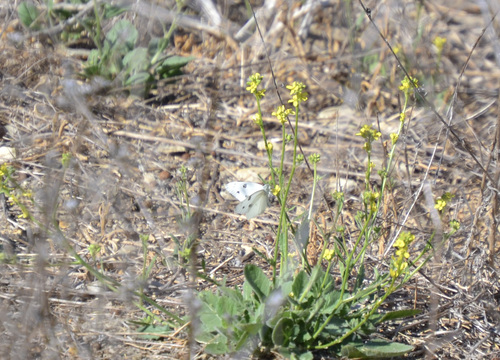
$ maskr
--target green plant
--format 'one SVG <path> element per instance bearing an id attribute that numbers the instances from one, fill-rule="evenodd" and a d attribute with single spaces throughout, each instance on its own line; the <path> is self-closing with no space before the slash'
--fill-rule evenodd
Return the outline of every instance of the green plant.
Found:
<path id="1" fill-rule="evenodd" d="M 175 23 L 172 24 L 169 30 L 163 28 L 165 35 L 160 38 L 152 38 L 147 47 L 136 47 L 139 37 L 138 32 L 134 25 L 127 20 L 119 20 L 114 25 L 103 37 L 102 28 L 103 21 L 117 16 L 127 11 L 127 7 L 119 6 L 93 1 L 88 5 L 93 5 L 93 12 L 89 12 L 89 16 L 78 16 L 78 12 L 83 9 L 77 5 L 87 6 L 86 2 L 75 4 L 60 3 L 56 5 L 52 0 L 46 0 L 45 8 L 41 9 L 28 2 L 22 2 L 18 8 L 18 14 L 22 24 L 32 30 L 38 30 L 44 27 L 52 26 L 56 23 L 70 22 L 72 26 L 65 26 L 60 33 L 61 40 L 68 42 L 80 39 L 84 33 L 92 40 L 96 48 L 89 52 L 82 76 L 89 78 L 95 76 L 100 76 L 109 80 L 118 79 L 120 83 L 136 95 L 145 96 L 158 80 L 171 78 L 182 74 L 181 69 L 195 57 L 187 57 L 167 55 L 165 52 L 168 47 L 171 35 L 175 28 Z"/>
<path id="2" fill-rule="evenodd" d="M 31 202 L 33 202 L 33 197 L 31 191 L 22 188 L 15 179 L 14 176 L 15 171 L 14 167 L 3 164 L 0 168 L 0 193 L 4 194 L 7 199 L 9 203 L 17 205 L 21 211 L 21 215 L 18 217 L 27 218 L 32 218 L 31 214 L 28 209 L 28 207 L 20 200 L 23 198 L 27 199 Z"/>
<path id="3" fill-rule="evenodd" d="M 106 35 L 101 45 L 90 52 L 84 72 L 85 77 L 91 77 L 97 75 L 110 79 L 120 78 L 123 85 L 130 87 L 138 87 L 140 96 L 145 96 L 156 79 L 164 79 L 182 74 L 181 69 L 195 57 L 170 56 L 163 54 L 168 44 L 167 37 L 161 39 L 153 38 L 150 42 L 148 47 L 136 47 L 138 33 L 135 27 L 127 20 L 119 20 Z"/>
<path id="4" fill-rule="evenodd" d="M 17 8 L 19 18 L 22 24 L 26 27 L 34 30 L 38 30 L 40 26 L 38 19 L 40 14 L 37 8 L 34 4 L 27 2 L 21 2 Z"/>
<path id="5" fill-rule="evenodd" d="M 143 282 L 146 282 L 150 275 L 157 258 L 157 255 L 155 255 L 148 265 L 148 249 L 149 235 L 140 235 L 141 243 L 142 243 L 143 255 L 143 261 L 142 278 Z"/>
<path id="6" fill-rule="evenodd" d="M 312 268 L 303 252 L 307 249 L 309 222 L 314 220 L 311 207 L 298 228 L 294 228 L 288 217 L 287 200 L 295 170 L 300 161 L 307 161 L 297 153 L 300 104 L 308 99 L 304 84 L 294 83 L 289 87 L 293 109 L 287 109 L 282 105 L 273 113 L 282 125 L 283 146 L 278 167 L 273 166 L 273 146 L 268 142 L 260 110 L 260 102 L 266 91 L 258 89 L 263 78 L 258 74 L 250 76 L 247 89 L 256 97 L 258 113 L 254 117 L 255 123 L 260 127 L 268 157 L 271 176 L 269 183 L 281 206 L 277 232 L 274 259 L 266 259 L 272 267 L 272 275 L 270 279 L 257 265 L 247 265 L 244 270 L 245 281 L 241 289 L 221 285 L 215 294 L 205 290 L 198 295 L 203 305 L 198 313 L 201 325 L 196 335 L 196 340 L 206 345 L 206 351 L 211 354 L 224 354 L 253 351 L 267 351 L 276 350 L 288 358 L 312 359 L 314 351 L 328 349 L 342 356 L 361 358 L 401 356 L 412 350 L 413 346 L 382 340 L 367 340 L 382 323 L 418 314 L 420 310 L 414 309 L 381 312 L 380 308 L 387 298 L 405 284 L 426 264 L 433 252 L 430 242 L 417 254 L 411 254 L 411 245 L 416 236 L 408 232 L 402 232 L 394 243 L 394 253 L 387 268 L 367 268 L 365 258 L 368 248 L 380 238 L 377 216 L 383 203 L 400 135 L 405 121 L 408 105 L 416 79 L 404 79 L 400 88 L 405 96 L 398 132 L 390 135 L 391 143 L 386 166 L 377 172 L 381 178 L 379 189 L 373 185 L 372 174 L 375 166 L 371 159 L 373 143 L 383 135 L 369 126 L 363 126 L 358 134 L 365 140 L 364 147 L 368 157 L 363 198 L 364 209 L 356 215 L 358 236 L 349 243 L 344 227 L 338 221 L 343 210 L 344 196 L 340 191 L 333 194 L 337 204 L 332 229 L 321 229 L 324 244 L 318 263 Z M 287 178 L 284 171 L 285 144 L 293 142 L 292 166 Z M 287 250 L 290 235 L 303 262 L 296 273 L 293 269 L 298 265 Z M 318 180 L 317 167 L 321 157 L 313 153 L 307 162 L 313 165 L 313 198 Z M 291 134 L 287 134 L 288 115 L 295 115 L 295 122 L 291 128 Z M 336 286 L 333 271 L 340 273 L 341 284 Z"/>
<path id="7" fill-rule="evenodd" d="M 102 247 L 98 244 L 94 243 L 88 246 L 88 250 L 90 255 L 91 255 L 92 259 L 94 262 L 95 263 L 97 259 L 97 255 L 101 252 Z"/>
<path id="8" fill-rule="evenodd" d="M 38 7 L 31 2 L 25 1 L 21 2 L 17 9 L 20 20 L 23 25 L 31 30 L 41 30 L 48 27 L 53 28 L 65 22 L 65 26 L 59 31 L 61 40 L 67 42 L 80 39 L 85 30 L 92 39 L 99 38 L 101 29 L 100 25 L 101 19 L 108 19 L 121 14 L 127 11 L 127 7 L 114 5 L 107 3 L 94 1 L 90 2 L 86 0 L 75 0 L 68 2 L 60 2 L 56 3 L 52 0 L 44 0 L 43 5 Z M 90 6 L 93 7 L 95 17 L 91 16 L 82 16 Z"/>

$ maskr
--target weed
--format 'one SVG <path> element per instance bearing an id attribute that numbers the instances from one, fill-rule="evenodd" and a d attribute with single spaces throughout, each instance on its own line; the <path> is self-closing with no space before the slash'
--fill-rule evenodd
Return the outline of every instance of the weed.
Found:
<path id="1" fill-rule="evenodd" d="M 115 17 L 127 11 L 127 7 L 121 7 L 108 4 L 99 4 L 94 0 L 93 5 L 93 16 L 82 17 L 72 26 L 65 26 L 61 32 L 61 41 L 68 42 L 80 39 L 84 32 L 92 40 L 96 48 L 90 51 L 82 74 L 84 78 L 99 76 L 109 80 L 117 80 L 133 94 L 143 97 L 147 95 L 151 88 L 155 86 L 157 81 L 182 75 L 181 69 L 195 57 L 174 56 L 166 54 L 175 25 L 174 23 L 162 38 L 152 38 L 147 47 L 136 47 L 140 35 L 135 26 L 127 20 L 119 20 L 114 25 L 105 35 L 102 31 L 102 21 Z M 76 18 L 75 12 L 81 7 L 68 5 L 55 7 L 52 0 L 48 0 L 45 8 L 42 12 L 34 5 L 23 1 L 18 8 L 18 14 L 23 25 L 32 30 L 38 30 L 44 27 L 51 26 L 56 22 L 63 23 Z"/>
<path id="2" fill-rule="evenodd" d="M 209 291 L 202 291 L 199 296 L 203 304 L 198 314 L 202 325 L 195 338 L 206 345 L 205 351 L 212 354 L 248 353 L 258 343 L 267 351 L 278 350 L 285 358 L 312 359 L 314 350 L 331 349 L 340 356 L 357 357 L 389 357 L 400 356 L 412 350 L 413 346 L 382 340 L 367 340 L 369 335 L 375 333 L 382 323 L 418 314 L 420 310 L 378 311 L 386 299 L 410 280 L 426 263 L 433 254 L 430 242 L 415 255 L 409 250 L 416 236 L 408 232 L 402 232 L 393 245 L 395 250 L 388 269 L 375 266 L 369 273 L 365 260 L 367 249 L 380 238 L 377 216 L 380 212 L 397 147 L 414 87 L 419 85 L 416 79 L 404 79 L 400 88 L 405 96 L 398 132 L 390 135 L 391 142 L 386 168 L 377 171 L 381 178 L 380 188 L 373 187 L 372 174 L 375 166 L 371 159 L 373 144 L 383 135 L 369 126 L 363 126 L 358 134 L 365 140 L 363 147 L 368 156 L 363 197 L 364 210 L 359 212 L 356 218 L 359 235 L 351 245 L 347 239 L 345 229 L 336 223 L 343 208 L 344 196 L 339 192 L 334 194 L 337 205 L 334 223 L 330 229 L 321 229 L 325 241 L 318 263 L 312 268 L 303 252 L 307 249 L 309 222 L 313 220 L 312 208 L 296 230 L 288 216 L 287 200 L 299 158 L 297 150 L 300 105 L 309 98 L 303 84 L 296 82 L 289 86 L 292 110 L 280 105 L 273 114 L 282 124 L 282 145 L 280 162 L 276 168 L 273 163 L 273 147 L 269 146 L 262 120 L 260 101 L 265 95 L 265 89 L 258 89 L 263 77 L 255 73 L 249 80 L 247 88 L 256 98 L 258 112 L 253 119 L 261 130 L 268 156 L 271 175 L 269 184 L 281 204 L 274 257 L 268 260 L 273 270 L 271 280 L 257 265 L 247 265 L 244 270 L 245 281 L 241 289 L 220 286 L 215 294 Z M 288 251 L 289 235 L 293 238 L 303 261 L 297 272 Z M 287 178 L 284 171 L 285 143 L 293 141 L 292 166 Z M 313 198 L 318 180 L 317 167 L 321 156 L 313 153 L 308 160 L 313 166 Z M 290 115 L 296 116 L 291 135 L 286 132 L 286 118 Z M 341 283 L 337 284 L 333 275 L 334 270 L 341 274 Z"/>
<path id="3" fill-rule="evenodd" d="M 120 78 L 123 85 L 127 87 L 139 89 L 137 95 L 144 96 L 148 93 L 155 80 L 155 75 L 160 79 L 164 79 L 182 74 L 180 69 L 193 59 L 193 57 L 168 56 L 162 54 L 168 44 L 167 38 L 159 39 L 155 38 L 151 40 L 148 47 L 135 47 L 139 35 L 133 24 L 126 20 L 119 20 L 106 35 L 102 45 L 90 52 L 84 72 L 85 77 L 100 76 L 109 79 Z"/>

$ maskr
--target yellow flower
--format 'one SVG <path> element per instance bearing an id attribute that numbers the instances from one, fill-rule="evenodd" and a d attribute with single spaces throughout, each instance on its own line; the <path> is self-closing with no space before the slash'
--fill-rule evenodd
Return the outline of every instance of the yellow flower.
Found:
<path id="1" fill-rule="evenodd" d="M 418 82 L 418 80 L 412 77 L 411 78 L 411 83 L 409 78 L 407 77 L 406 77 L 402 80 L 401 85 L 399 88 L 400 90 L 406 93 L 410 93 L 409 92 L 413 87 L 411 84 L 412 81 L 414 85 L 414 86 L 418 88 L 419 87 Z"/>
<path id="2" fill-rule="evenodd" d="M 406 247 L 405 247 L 403 248 L 402 248 L 396 251 L 396 256 L 400 257 L 409 258 L 409 254 L 406 249 Z"/>
<path id="3" fill-rule="evenodd" d="M 438 52 L 442 52 L 444 46 L 447 40 L 448 39 L 438 36 L 436 36 L 433 41 L 433 43 L 436 47 L 438 51 Z"/>
<path id="4" fill-rule="evenodd" d="M 279 193 L 281 189 L 279 185 L 278 186 L 277 183 L 272 191 L 273 195 L 277 196 Z"/>
<path id="5" fill-rule="evenodd" d="M 255 93 L 256 90 L 258 86 L 261 82 L 263 78 L 259 73 L 254 73 L 256 74 L 253 74 L 249 77 L 249 81 L 247 82 L 247 86 L 246 90 L 252 93 L 252 94 Z"/>
<path id="6" fill-rule="evenodd" d="M 290 90 L 290 94 L 293 95 L 297 94 L 302 93 L 305 88 L 305 85 L 301 82 L 293 82 L 292 85 L 289 85 L 285 87 Z"/>
<path id="7" fill-rule="evenodd" d="M 399 137 L 398 134 L 394 133 L 391 133 L 390 136 L 391 140 L 393 145 L 397 143 L 395 142 L 397 142 Z"/>
<path id="8" fill-rule="evenodd" d="M 292 100 L 291 98 L 288 102 L 293 104 L 294 107 L 298 107 L 300 103 L 305 102 L 308 98 L 308 94 L 309 93 L 305 92 L 304 93 L 293 95 Z"/>
<path id="9" fill-rule="evenodd" d="M 326 249 L 323 258 L 328 261 L 331 261 L 333 257 L 334 253 L 334 250 L 330 249 Z"/>
<path id="10" fill-rule="evenodd" d="M 393 246 L 397 249 L 395 253 L 396 257 L 392 257 L 390 272 L 391 277 L 395 279 L 397 277 L 401 275 L 408 266 L 406 259 L 409 259 L 410 255 L 408 251 L 408 246 L 415 238 L 415 236 L 409 232 L 402 232 L 398 238 L 395 242 Z"/>
<path id="11" fill-rule="evenodd" d="M 397 248 L 401 248 L 405 246 L 405 244 L 404 240 L 400 237 L 401 238 L 398 238 L 395 242 L 393 246 Z"/>
<path id="12" fill-rule="evenodd" d="M 438 211 L 442 211 L 446 206 L 447 204 L 445 200 L 441 199 L 437 199 L 434 208 L 438 210 Z"/>
<path id="13" fill-rule="evenodd" d="M 375 141 L 379 139 L 381 135 L 381 133 L 376 130 L 372 129 L 370 125 L 364 125 L 360 130 L 360 132 L 356 134 L 356 136 L 360 136 L 367 140 L 369 142 Z"/>
<path id="14" fill-rule="evenodd" d="M 286 109 L 284 105 L 279 105 L 281 106 L 278 106 L 275 112 L 272 112 L 272 115 L 276 117 L 280 122 L 282 125 L 286 123 L 287 119 L 287 116 L 294 113 L 291 109 Z"/>
<path id="15" fill-rule="evenodd" d="M 257 89 L 261 82 L 263 78 L 259 73 L 255 73 L 249 77 L 249 82 L 248 80 L 246 90 L 255 95 L 257 99 L 261 99 L 265 94 L 265 89 L 261 90 L 257 90 Z"/>
<path id="16" fill-rule="evenodd" d="M 305 87 L 305 85 L 301 82 L 295 82 L 291 85 L 286 86 L 288 87 L 286 88 L 290 90 L 290 95 L 292 95 L 292 100 L 291 98 L 288 102 L 293 104 L 294 107 L 298 107 L 300 103 L 305 102 L 308 98 L 308 93 L 304 91 Z"/>

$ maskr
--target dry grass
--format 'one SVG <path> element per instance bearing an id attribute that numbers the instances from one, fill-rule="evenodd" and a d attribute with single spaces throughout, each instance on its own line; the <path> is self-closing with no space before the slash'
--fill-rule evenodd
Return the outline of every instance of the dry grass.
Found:
<path id="1" fill-rule="evenodd" d="M 220 5 L 221 24 L 216 27 L 214 16 L 202 16 L 202 10 L 186 9 L 196 20 L 180 18 L 171 53 L 196 56 L 175 83 L 162 82 L 147 100 L 129 98 L 119 86 L 100 88 L 99 84 L 77 82 L 86 51 L 83 42 L 67 49 L 58 41 L 57 31 L 32 36 L 18 23 L 14 2 L 3 2 L 0 9 L 4 25 L 0 42 L 0 118 L 3 132 L 2 146 L 16 148 L 16 158 L 8 161 L 16 170 L 16 181 L 33 192 L 36 206 L 26 203 L 39 224 L 20 217 L 20 209 L 2 197 L 1 246 L 9 260 L 0 265 L 0 343 L 3 358 L 96 358 L 177 359 L 203 350 L 199 345 L 189 347 L 184 331 L 155 341 L 140 337 L 133 322 L 146 317 L 133 303 L 132 291 L 142 288 L 160 304 L 179 314 L 189 313 L 190 283 L 187 273 L 175 265 L 174 238 L 184 241 L 193 231 L 199 235 L 198 260 L 204 259 L 208 273 L 231 284 L 241 284 L 244 264 L 261 261 L 251 251 L 253 245 L 265 253 L 271 251 L 278 210 L 272 208 L 252 223 L 234 215 L 219 191 L 226 182 L 266 173 L 266 155 L 258 145 L 261 133 L 249 118 L 257 109 L 243 88 L 250 73 L 263 73 L 268 91 L 263 107 L 268 115 L 279 102 L 272 81 L 267 56 L 260 36 L 250 27 L 247 36 L 238 33 L 248 19 L 244 4 Z M 495 20 L 472 53 L 471 49 L 496 9 L 483 9 L 466 1 L 424 2 L 419 12 L 414 2 L 387 0 L 369 3 L 374 21 L 392 45 L 399 44 L 401 58 L 410 73 L 426 79 L 425 94 L 465 143 L 456 140 L 425 105 L 414 108 L 393 176 L 394 182 L 385 208 L 383 229 L 387 243 L 401 225 L 416 234 L 420 246 L 451 218 L 461 221 L 461 231 L 410 286 L 392 298 L 387 308 L 421 308 L 424 314 L 395 328 L 383 330 L 386 337 L 418 346 L 412 358 L 493 359 L 500 357 L 500 294 L 497 234 L 498 180 L 498 79 L 500 74 L 497 57 L 499 21 Z M 321 153 L 322 188 L 327 194 L 335 190 L 337 182 L 347 180 L 345 226 L 355 232 L 352 216 L 360 205 L 365 158 L 360 138 L 355 136 L 361 124 L 378 124 L 385 137 L 398 126 L 400 103 L 398 85 L 403 76 L 390 52 L 356 2 L 330 1 L 323 7 L 278 1 L 258 15 L 259 23 L 278 85 L 302 80 L 311 96 L 305 107 L 299 133 L 305 154 Z M 155 2 L 156 10 L 142 0 L 133 11 L 120 16 L 131 18 L 145 40 L 170 18 L 168 2 Z M 181 165 L 188 168 L 189 196 L 200 215 L 187 227 L 179 221 L 181 205 L 175 191 Z M 89 262 L 123 285 L 118 292 L 106 291 L 87 269 L 74 265 L 68 245 Z M 310 172 L 301 167 L 293 185 L 293 202 L 299 212 L 308 207 L 312 182 Z M 443 223 L 429 215 L 429 202 L 447 191 L 456 195 Z M 159 255 L 147 282 L 142 281 L 143 256 L 140 235 L 150 234 L 147 262 Z M 448 38 L 439 68 L 436 64 L 436 53 L 431 41 L 437 36 Z M 280 136 L 280 125 L 269 116 L 263 118 L 271 138 Z M 328 224 L 331 218 L 321 197 L 315 201 L 316 214 Z M 96 264 L 89 254 L 88 245 L 95 243 L 103 247 Z M 72 162 L 65 172 L 61 165 L 61 154 L 72 153 Z M 54 236 L 54 218 L 65 236 Z M 211 285 L 200 279 L 196 284 L 200 289 Z M 459 77 L 469 55 L 470 61 L 458 84 Z M 383 249 L 372 249 L 374 262 Z M 383 159 L 382 146 L 376 149 L 378 159 Z"/>

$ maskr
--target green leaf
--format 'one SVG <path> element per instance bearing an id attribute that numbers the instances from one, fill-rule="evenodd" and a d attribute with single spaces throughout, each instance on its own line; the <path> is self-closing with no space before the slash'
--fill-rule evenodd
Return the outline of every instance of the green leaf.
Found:
<path id="1" fill-rule="evenodd" d="M 35 5 L 27 2 L 22 2 L 18 7 L 18 15 L 22 24 L 27 27 L 30 28 L 35 22 L 39 15 L 38 9 L 37 9 Z"/>
<path id="2" fill-rule="evenodd" d="M 229 350 L 227 343 L 228 342 L 227 337 L 221 334 L 218 334 L 212 338 L 211 342 L 207 344 L 205 348 L 205 352 L 211 355 L 217 355 L 226 354 L 230 351 Z"/>
<path id="3" fill-rule="evenodd" d="M 206 311 L 208 312 L 206 312 L 202 314 L 198 314 L 200 319 L 200 320 L 204 326 L 203 330 L 207 332 L 210 332 L 215 331 L 219 328 L 223 326 L 223 323 L 218 313 L 214 311 L 212 312 Z"/>
<path id="4" fill-rule="evenodd" d="M 322 313 L 326 315 L 330 315 L 333 310 L 340 300 L 341 291 L 334 290 L 324 294 L 322 297 L 324 301 L 325 301 L 322 309 L 321 312 Z"/>
<path id="5" fill-rule="evenodd" d="M 365 279 L 365 269 L 364 264 L 363 262 L 359 268 L 359 269 L 354 288 L 354 293 L 359 289 L 362 287 L 364 279 Z"/>
<path id="6" fill-rule="evenodd" d="M 167 78 L 175 76 L 182 75 L 181 68 L 189 63 L 189 61 L 193 60 L 196 58 L 191 56 L 192 57 L 171 56 L 164 60 L 156 69 L 156 73 L 162 78 Z"/>
<path id="7" fill-rule="evenodd" d="M 152 75 L 147 72 L 142 72 L 134 74 L 128 78 L 127 79 L 124 84 L 126 86 L 130 86 L 142 84 L 146 84 L 152 81 Z"/>
<path id="8" fill-rule="evenodd" d="M 163 337 L 161 336 L 149 335 L 152 334 L 159 334 L 164 335 L 168 334 L 172 332 L 172 329 L 168 326 L 158 326 L 150 324 L 142 327 L 138 329 L 138 332 L 147 333 L 151 333 L 140 336 L 146 339 L 157 340 L 161 339 Z"/>
<path id="9" fill-rule="evenodd" d="M 305 350 L 293 349 L 288 349 L 282 348 L 278 350 L 280 354 L 283 358 L 291 360 L 312 360 L 315 358 L 314 357 L 311 351 L 300 352 Z"/>
<path id="10" fill-rule="evenodd" d="M 180 68 L 186 65 L 191 61 L 197 58 L 193 56 L 186 57 L 178 56 L 172 56 L 170 57 L 169 57 L 163 61 L 162 66 L 167 66 L 171 68 Z"/>
<path id="11" fill-rule="evenodd" d="M 150 65 L 150 61 L 147 49 L 143 47 L 140 47 L 133 50 L 126 54 L 122 61 L 124 68 L 125 77 L 124 82 L 124 86 L 139 85 L 143 84 L 145 85 L 153 81 L 153 76 L 147 71 Z"/>
<path id="12" fill-rule="evenodd" d="M 302 296 L 303 292 L 307 290 L 308 278 L 308 276 L 304 270 L 301 270 L 296 276 L 293 282 L 292 289 L 294 297 L 294 299 L 300 299 Z"/>
<path id="13" fill-rule="evenodd" d="M 408 317 L 414 316 L 420 314 L 422 311 L 418 309 L 409 309 L 405 310 L 401 310 L 389 312 L 384 314 L 377 322 L 377 323 L 381 323 L 381 322 L 393 320 Z"/>
<path id="14" fill-rule="evenodd" d="M 249 283 L 246 280 L 243 284 L 242 291 L 243 299 L 246 301 L 254 301 L 253 292 L 253 290 Z"/>
<path id="15" fill-rule="evenodd" d="M 111 47 L 110 51 L 114 53 L 118 52 L 124 54 L 133 49 L 137 41 L 138 37 L 138 32 L 134 26 L 127 20 L 119 20 L 113 27 L 106 35 L 106 40 L 110 43 Z"/>
<path id="16" fill-rule="evenodd" d="M 262 269 L 255 265 L 251 264 L 245 266 L 244 271 L 245 278 L 249 285 L 250 285 L 257 296 L 260 302 L 264 302 L 264 301 L 270 293 L 271 289 L 271 283 L 267 277 L 264 273 Z"/>
<path id="17" fill-rule="evenodd" d="M 103 18 L 105 19 L 109 19 L 113 17 L 117 16 L 129 10 L 129 7 L 110 5 L 112 4 L 105 4 L 104 7 L 103 14 Z"/>
<path id="18" fill-rule="evenodd" d="M 238 304 L 242 305 L 244 300 L 240 290 L 226 287 L 222 287 L 219 289 L 222 294 L 222 296 L 227 297 L 227 298 L 237 302 Z"/>
<path id="19" fill-rule="evenodd" d="M 281 318 L 276 325 L 273 330 L 272 335 L 272 341 L 275 346 L 279 346 L 288 347 L 294 334 L 294 330 L 295 324 L 293 320 L 289 318 Z"/>
<path id="20" fill-rule="evenodd" d="M 209 343 L 213 340 L 215 336 L 214 333 L 209 332 L 205 331 L 197 331 L 195 338 L 195 340 L 199 342 L 200 343 L 205 344 Z"/>
<path id="21" fill-rule="evenodd" d="M 292 355 L 291 359 L 304 360 L 313 360 L 314 358 L 313 353 L 309 351 L 299 354 L 292 354 Z"/>
<path id="22" fill-rule="evenodd" d="M 374 358 L 380 358 L 399 357 L 413 350 L 415 347 L 399 343 L 385 341 L 380 339 L 368 341 L 367 342 L 359 341 L 354 341 L 342 347 L 341 354 L 350 358 L 359 358 L 363 359 Z"/>
<path id="23" fill-rule="evenodd" d="M 124 57 L 122 61 L 126 71 L 130 73 L 135 73 L 147 70 L 149 67 L 149 56 L 146 48 L 142 47 L 139 47 L 127 53 Z"/>
<path id="24" fill-rule="evenodd" d="M 280 287 L 281 293 L 284 299 L 287 299 L 289 295 L 293 290 L 292 291 L 293 286 L 293 282 L 291 281 L 284 281 L 281 285 Z"/>
<path id="25" fill-rule="evenodd" d="M 304 292 L 308 292 L 312 290 L 313 288 L 314 296 L 316 297 L 321 296 L 324 289 L 322 288 L 323 278 L 324 273 L 320 265 L 318 263 L 312 270 L 309 281 L 307 285 L 307 289 L 304 290 Z"/>
<path id="26" fill-rule="evenodd" d="M 350 329 L 349 323 L 344 319 L 337 317 L 333 317 L 330 321 L 326 327 L 325 326 L 325 331 L 326 331 L 330 334 L 335 337 L 341 336 L 345 333 Z"/>
<path id="27" fill-rule="evenodd" d="M 213 294 L 207 291 L 200 294 L 200 299 L 203 303 L 198 315 L 199 315 L 201 322 L 206 325 L 206 331 L 214 331 L 222 327 L 227 327 L 229 321 L 230 323 L 232 317 L 240 314 L 239 302 L 226 296 L 222 296 L 218 294 Z"/>

